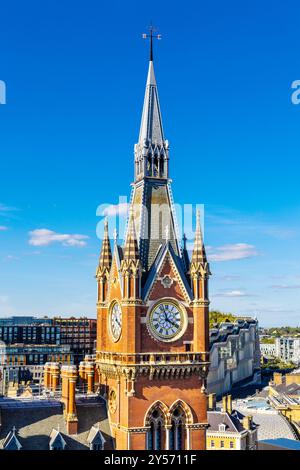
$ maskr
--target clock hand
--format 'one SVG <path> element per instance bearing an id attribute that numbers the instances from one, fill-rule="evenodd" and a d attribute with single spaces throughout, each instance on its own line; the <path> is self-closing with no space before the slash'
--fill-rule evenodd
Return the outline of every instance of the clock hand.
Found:
<path id="1" fill-rule="evenodd" d="M 169 322 L 169 323 L 177 328 L 179 326 L 171 320 L 169 319 L 166 320 Z"/>

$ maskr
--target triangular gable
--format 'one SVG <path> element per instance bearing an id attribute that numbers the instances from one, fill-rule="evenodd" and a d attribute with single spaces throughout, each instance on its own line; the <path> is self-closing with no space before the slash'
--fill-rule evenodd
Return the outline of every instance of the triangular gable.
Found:
<path id="1" fill-rule="evenodd" d="M 93 426 L 90 431 L 88 436 L 87 440 L 89 444 L 100 444 L 104 445 L 104 444 L 106 441 L 103 436 L 100 430 L 100 429 L 95 426 Z"/>
<path id="2" fill-rule="evenodd" d="M 155 260 L 153 264 L 143 290 L 143 300 L 146 301 L 150 298 L 157 282 L 162 282 L 162 276 L 164 277 L 168 272 L 172 274 L 171 276 L 177 281 L 184 299 L 189 303 L 192 299 L 192 293 L 185 274 L 182 265 L 182 261 L 176 255 L 170 243 L 168 243 L 160 247 Z M 166 296 L 176 297 L 177 293 L 171 287 L 166 289 Z M 161 285 L 160 290 L 161 292 Z"/>
<path id="3" fill-rule="evenodd" d="M 23 447 L 22 446 L 19 441 L 15 434 L 15 430 L 11 431 L 10 431 L 5 440 L 3 444 L 3 449 L 6 450 L 19 450 Z"/>
<path id="4" fill-rule="evenodd" d="M 50 438 L 51 438 L 49 444 L 50 449 L 52 449 L 55 447 L 60 447 L 63 449 L 65 448 L 66 444 L 66 443 L 61 433 L 57 430 L 53 429 L 51 433 Z"/>

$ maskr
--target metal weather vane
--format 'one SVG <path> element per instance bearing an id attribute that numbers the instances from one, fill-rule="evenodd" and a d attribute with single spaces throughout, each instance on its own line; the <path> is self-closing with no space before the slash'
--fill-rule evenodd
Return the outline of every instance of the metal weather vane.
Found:
<path id="1" fill-rule="evenodd" d="M 155 38 L 159 40 L 161 39 L 161 34 L 158 34 L 157 30 L 152 24 L 149 28 L 149 33 L 143 33 L 142 35 L 143 39 L 149 39 L 150 41 L 150 60 L 152 63 L 153 59 L 153 38 Z"/>

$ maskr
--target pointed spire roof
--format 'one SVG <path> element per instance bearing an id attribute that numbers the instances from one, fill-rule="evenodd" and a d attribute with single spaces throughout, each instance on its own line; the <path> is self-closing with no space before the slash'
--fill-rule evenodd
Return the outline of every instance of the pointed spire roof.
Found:
<path id="1" fill-rule="evenodd" d="M 100 254 L 99 263 L 99 267 L 106 268 L 110 268 L 112 260 L 112 256 L 110 242 L 108 231 L 108 223 L 107 219 L 105 219 L 104 224 L 104 235 Z"/>
<path id="2" fill-rule="evenodd" d="M 206 254 L 204 245 L 201 227 L 200 218 L 200 210 L 197 210 L 196 229 L 194 246 L 191 263 L 203 263 L 207 262 Z"/>
<path id="3" fill-rule="evenodd" d="M 133 207 L 131 205 L 129 216 L 128 227 L 126 241 L 124 247 L 123 254 L 124 252 L 124 260 L 138 260 L 139 258 L 139 252 L 136 234 L 135 228 Z"/>
<path id="4" fill-rule="evenodd" d="M 142 117 L 140 129 L 139 140 L 139 144 L 142 146 L 145 140 L 150 141 L 151 144 L 156 142 L 160 144 L 164 143 L 164 137 L 160 107 L 159 102 L 157 86 L 155 77 L 153 60 L 150 60 L 149 65 L 146 87 L 144 101 Z"/>

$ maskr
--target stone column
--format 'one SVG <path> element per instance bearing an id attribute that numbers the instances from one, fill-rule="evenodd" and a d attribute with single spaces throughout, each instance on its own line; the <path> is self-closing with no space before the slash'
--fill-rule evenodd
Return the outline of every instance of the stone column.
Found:
<path id="1" fill-rule="evenodd" d="M 166 437 L 165 446 L 165 450 L 169 450 L 170 448 L 170 431 L 172 426 L 170 425 L 165 425 Z"/>

